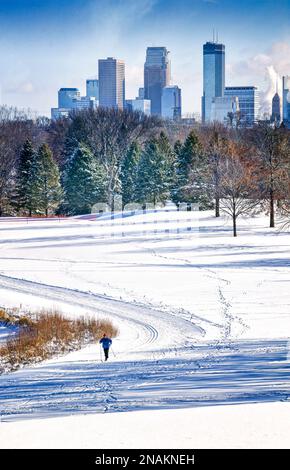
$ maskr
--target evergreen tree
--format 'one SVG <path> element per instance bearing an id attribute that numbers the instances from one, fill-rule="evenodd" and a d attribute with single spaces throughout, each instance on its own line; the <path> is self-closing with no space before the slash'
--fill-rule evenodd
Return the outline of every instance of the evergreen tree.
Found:
<path id="1" fill-rule="evenodd" d="M 157 139 L 152 139 L 147 142 L 141 156 L 138 171 L 136 190 L 137 200 L 142 203 L 153 203 L 154 205 L 159 202 L 164 202 L 169 196 L 172 183 L 172 148 L 169 153 L 170 148 L 167 144 L 165 137 L 162 135 Z"/>
<path id="2" fill-rule="evenodd" d="M 177 156 L 176 171 L 176 187 L 173 193 L 173 199 L 175 203 L 185 202 L 188 203 L 199 203 L 201 208 L 204 209 L 210 207 L 210 201 L 208 197 L 205 179 L 206 160 L 204 156 L 201 144 L 195 132 L 191 131 L 182 147 L 179 143 L 175 146 L 175 151 Z"/>
<path id="3" fill-rule="evenodd" d="M 120 176 L 122 191 L 122 201 L 123 207 L 129 203 L 134 202 L 135 198 L 135 190 L 137 178 L 138 170 L 138 164 L 140 159 L 141 151 L 140 147 L 137 142 L 133 142 L 128 151 L 122 163 Z"/>
<path id="4" fill-rule="evenodd" d="M 32 163 L 34 159 L 35 154 L 31 140 L 26 140 L 21 151 L 19 159 L 19 163 L 16 176 L 15 186 L 16 188 L 14 201 L 14 205 L 17 211 L 26 213 L 27 211 L 31 216 L 31 211 L 32 209 L 31 204 L 30 179 L 31 172 L 32 168 Z"/>
<path id="5" fill-rule="evenodd" d="M 32 213 L 49 215 L 47 214 L 55 212 L 61 201 L 62 193 L 60 182 L 60 176 L 57 164 L 54 162 L 51 150 L 47 144 L 42 144 L 39 148 L 38 152 L 35 154 L 30 167 L 30 173 L 27 186 L 30 193 L 30 208 Z"/>
<path id="6" fill-rule="evenodd" d="M 182 149 L 183 146 L 180 140 L 177 140 L 174 145 L 174 151 L 176 159 L 179 159 Z"/>
<path id="7" fill-rule="evenodd" d="M 159 148 L 163 155 L 165 164 L 167 171 L 165 174 L 167 181 L 168 187 L 170 191 L 169 197 L 171 193 L 176 184 L 176 156 L 175 152 L 170 143 L 167 135 L 162 131 L 159 136 L 158 143 Z"/>
<path id="8" fill-rule="evenodd" d="M 65 211 L 69 214 L 73 215 L 90 213 L 93 205 L 98 202 L 101 202 L 105 200 L 106 177 L 104 169 L 91 152 L 85 145 L 80 143 L 75 149 L 66 164 L 63 176 L 63 184 L 65 196 Z"/>

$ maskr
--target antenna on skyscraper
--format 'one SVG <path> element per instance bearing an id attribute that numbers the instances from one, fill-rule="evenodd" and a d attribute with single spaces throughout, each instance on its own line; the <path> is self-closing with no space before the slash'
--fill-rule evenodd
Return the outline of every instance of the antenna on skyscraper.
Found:
<path id="1" fill-rule="evenodd" d="M 218 31 L 217 29 L 216 38 L 216 43 L 218 43 Z"/>
<path id="2" fill-rule="evenodd" d="M 213 44 L 215 41 L 215 30 L 213 27 Z"/>

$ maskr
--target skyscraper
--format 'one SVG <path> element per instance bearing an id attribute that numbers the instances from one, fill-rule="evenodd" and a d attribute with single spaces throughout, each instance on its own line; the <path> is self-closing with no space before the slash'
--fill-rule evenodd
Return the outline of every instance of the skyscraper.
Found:
<path id="1" fill-rule="evenodd" d="M 99 98 L 99 81 L 96 79 L 87 79 L 86 82 L 86 96 L 92 98 L 92 97 L 96 99 L 98 102 Z"/>
<path id="2" fill-rule="evenodd" d="M 67 117 L 72 112 L 89 109 L 94 109 L 98 106 L 98 101 L 95 96 L 88 96 L 81 97 L 80 92 L 77 88 L 61 88 L 58 92 L 58 108 L 51 108 L 51 118 L 54 120 L 58 119 L 62 117 Z M 87 82 L 87 94 L 88 92 L 88 80 Z M 93 80 L 96 82 L 98 80 Z"/>
<path id="3" fill-rule="evenodd" d="M 275 93 L 275 94 L 272 100 L 272 113 L 271 120 L 277 124 L 280 124 L 281 120 L 281 106 L 280 97 L 278 93 Z"/>
<path id="4" fill-rule="evenodd" d="M 137 97 L 134 99 L 126 100 L 126 108 L 132 111 L 140 111 L 144 113 L 145 115 L 149 116 L 151 112 L 151 104 L 150 100 L 147 100 Z"/>
<path id="5" fill-rule="evenodd" d="M 290 127 L 290 76 L 284 76 L 282 80 L 283 87 L 283 94 L 282 101 L 283 99 L 282 108 L 282 117 L 284 124 L 288 127 Z"/>
<path id="6" fill-rule="evenodd" d="M 140 99 L 144 99 L 144 87 L 140 87 L 138 91 L 138 98 Z"/>
<path id="7" fill-rule="evenodd" d="M 177 86 L 165 86 L 162 91 L 162 117 L 169 119 L 177 120 L 181 118 L 181 89 Z"/>
<path id="8" fill-rule="evenodd" d="M 202 121 L 206 122 L 210 121 L 211 115 L 211 107 L 213 98 L 224 96 L 225 78 L 225 45 L 214 42 L 208 42 L 203 45 L 203 86 L 202 109 Z"/>
<path id="9" fill-rule="evenodd" d="M 110 57 L 106 59 L 101 59 L 98 61 L 99 65 L 99 104 L 101 107 L 112 108 L 116 108 L 123 109 L 125 102 L 125 65 L 124 61 L 118 60 Z"/>
<path id="10" fill-rule="evenodd" d="M 238 97 L 234 96 L 225 96 L 221 97 L 217 97 L 213 98 L 212 102 L 211 111 L 211 122 L 219 122 L 225 125 L 236 125 L 239 117 L 239 102 Z"/>
<path id="11" fill-rule="evenodd" d="M 95 98 L 95 97 L 84 96 L 77 99 L 73 99 L 72 105 L 72 109 L 76 110 L 95 109 L 97 108 L 98 102 Z"/>
<path id="12" fill-rule="evenodd" d="M 225 96 L 238 97 L 239 101 L 240 115 L 240 124 L 246 127 L 250 127 L 254 125 L 258 121 L 259 117 L 260 103 L 260 94 L 258 88 L 253 86 L 237 86 L 235 87 L 226 87 L 224 92 Z"/>
<path id="13" fill-rule="evenodd" d="M 170 84 L 170 62 L 168 57 L 169 53 L 166 47 L 147 47 L 146 60 L 144 67 L 144 98 L 151 100 L 151 114 L 157 115 L 161 116 L 161 109 L 162 89 Z"/>
<path id="14" fill-rule="evenodd" d="M 78 88 L 61 88 L 58 92 L 58 108 L 66 108 L 68 109 L 72 108 L 72 100 L 75 99 L 79 99 L 80 97 L 80 92 Z"/>

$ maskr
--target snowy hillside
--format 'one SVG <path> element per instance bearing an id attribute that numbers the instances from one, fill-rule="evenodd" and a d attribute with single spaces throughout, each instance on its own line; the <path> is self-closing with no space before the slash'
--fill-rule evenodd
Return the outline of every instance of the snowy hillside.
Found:
<path id="1" fill-rule="evenodd" d="M 119 412 L 154 413 L 157 428 L 173 414 L 182 421 L 187 410 L 193 418 L 199 406 L 200 420 L 210 420 L 211 410 L 215 427 L 217 412 L 213 405 L 238 405 L 225 410 L 228 426 L 232 426 L 233 445 L 243 445 L 243 439 L 234 417 L 240 407 L 248 418 L 260 405 L 272 416 L 273 432 L 278 432 L 281 445 L 288 445 L 283 418 L 289 421 L 289 402 L 290 389 L 289 366 L 290 298 L 288 285 L 290 278 L 290 234 L 267 228 L 268 219 L 263 217 L 241 220 L 238 239 L 232 237 L 230 220 L 214 218 L 212 212 L 161 212 L 111 218 L 105 215 L 97 218 L 93 216 L 59 220 L 39 220 L 35 221 L 0 219 L 0 306 L 19 306 L 33 308 L 56 306 L 68 315 L 86 314 L 111 319 L 120 330 L 120 336 L 114 341 L 109 363 L 102 363 L 99 345 L 91 345 L 81 350 L 14 373 L 0 376 L 1 446 L 21 444 L 17 429 L 40 429 L 44 437 L 47 420 L 33 421 L 39 418 L 58 418 L 49 422 L 67 430 L 67 420 L 89 420 L 91 427 L 99 415 L 84 417 L 78 416 L 87 413 L 110 413 L 110 422 L 121 423 Z M 193 447 L 199 432 L 195 424 L 190 431 L 187 424 L 176 438 L 176 447 Z M 114 447 L 127 444 L 118 432 L 114 437 Z M 32 436 L 27 433 L 23 445 L 33 446 Z M 60 446 L 70 446 L 67 435 L 60 438 Z M 108 438 L 104 435 L 95 446 L 105 446 Z M 206 447 L 206 429 L 198 442 Z M 146 433 L 150 435 L 150 426 L 141 433 L 146 447 Z M 82 435 L 83 447 L 93 442 Z M 269 437 L 261 438 L 258 445 L 263 446 Z M 164 445 L 164 441 L 156 439 L 156 447 Z M 142 440 L 139 434 L 136 439 L 141 447 Z M 264 420 L 257 418 L 258 428 Z M 280 423 L 281 428 L 275 428 L 275 422 Z"/>

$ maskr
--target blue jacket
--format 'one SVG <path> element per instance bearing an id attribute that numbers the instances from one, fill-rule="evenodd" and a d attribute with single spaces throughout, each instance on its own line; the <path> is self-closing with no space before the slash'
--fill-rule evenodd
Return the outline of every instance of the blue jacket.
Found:
<path id="1" fill-rule="evenodd" d="M 106 337 L 103 338 L 99 341 L 102 345 L 104 349 L 109 349 L 110 345 L 111 347 L 112 341 L 110 338 Z"/>

